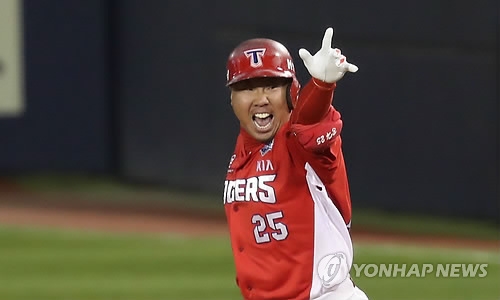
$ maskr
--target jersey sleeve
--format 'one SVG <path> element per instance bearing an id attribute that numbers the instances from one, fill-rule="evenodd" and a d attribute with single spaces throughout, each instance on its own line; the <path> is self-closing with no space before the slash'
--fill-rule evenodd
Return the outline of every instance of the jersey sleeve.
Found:
<path id="1" fill-rule="evenodd" d="M 321 121 L 327 115 L 333 100 L 334 91 L 336 87 L 336 83 L 328 83 L 312 78 L 301 90 L 298 99 L 294 105 L 290 118 L 290 123 L 295 124 L 310 125 Z"/>
<path id="2" fill-rule="evenodd" d="M 320 122 L 308 125 L 300 124 L 291 124 L 290 127 L 291 132 L 296 136 L 298 142 L 306 151 L 321 155 L 327 155 L 334 159 L 337 155 L 337 150 L 335 146 L 336 141 L 340 135 L 343 125 L 340 113 L 336 110 L 330 104 L 327 114 Z"/>

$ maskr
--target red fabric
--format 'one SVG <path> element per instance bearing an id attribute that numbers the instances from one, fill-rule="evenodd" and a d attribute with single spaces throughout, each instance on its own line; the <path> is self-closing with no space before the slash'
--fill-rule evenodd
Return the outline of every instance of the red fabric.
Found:
<path id="1" fill-rule="evenodd" d="M 340 113 L 330 106 L 330 110 L 321 122 L 309 125 L 297 124 L 291 124 L 291 131 L 296 135 L 299 142 L 306 150 L 316 152 L 321 152 L 329 149 L 341 132 L 343 124 L 341 118 Z"/>
<path id="2" fill-rule="evenodd" d="M 293 124 L 299 124 L 310 125 L 321 121 L 327 114 L 332 103 L 336 83 L 326 83 L 313 78 L 301 89 L 298 100 L 294 104 L 294 108 L 291 114 L 290 121 Z"/>

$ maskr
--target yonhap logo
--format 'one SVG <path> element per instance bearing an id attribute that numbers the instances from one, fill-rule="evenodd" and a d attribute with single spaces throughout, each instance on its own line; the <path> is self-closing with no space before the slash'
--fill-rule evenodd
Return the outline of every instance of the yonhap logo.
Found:
<path id="1" fill-rule="evenodd" d="M 321 259 L 318 265 L 318 274 L 321 280 L 322 285 L 326 288 L 331 288 L 339 284 L 345 280 L 349 272 L 349 268 L 345 254 L 340 252 L 335 253 L 327 255 Z"/>

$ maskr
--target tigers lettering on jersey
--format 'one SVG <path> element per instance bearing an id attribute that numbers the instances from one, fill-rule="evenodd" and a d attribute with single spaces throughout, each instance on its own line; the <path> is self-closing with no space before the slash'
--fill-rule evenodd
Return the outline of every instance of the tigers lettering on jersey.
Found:
<path id="1" fill-rule="evenodd" d="M 235 202 L 241 202 L 250 201 L 267 203 L 272 204 L 276 203 L 276 194 L 274 189 L 270 184 L 276 179 L 276 174 L 272 174 L 270 175 L 263 175 L 244 179 L 228 180 L 225 181 L 224 190 L 224 204 L 229 204 Z"/>

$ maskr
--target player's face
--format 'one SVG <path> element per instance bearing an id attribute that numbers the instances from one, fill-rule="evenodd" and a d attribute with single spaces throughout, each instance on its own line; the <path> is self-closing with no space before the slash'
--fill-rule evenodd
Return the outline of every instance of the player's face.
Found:
<path id="1" fill-rule="evenodd" d="M 289 120 L 290 113 L 286 102 L 287 90 L 290 80 L 285 78 L 254 78 L 236 83 L 231 86 L 231 103 L 234 112 L 244 130 L 257 140 L 262 142 L 266 142 L 271 140 L 282 125 Z"/>

